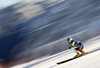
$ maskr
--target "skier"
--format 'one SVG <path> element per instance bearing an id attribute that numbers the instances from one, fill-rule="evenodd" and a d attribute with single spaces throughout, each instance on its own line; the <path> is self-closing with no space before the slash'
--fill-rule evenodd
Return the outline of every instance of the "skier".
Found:
<path id="1" fill-rule="evenodd" d="M 74 47 L 76 47 L 75 50 L 77 53 L 75 57 L 80 56 L 78 55 L 82 55 L 86 53 L 87 52 L 83 51 L 84 45 L 83 46 L 81 42 L 77 40 L 73 40 L 72 38 L 67 38 L 68 43 L 72 45 L 68 48 L 70 49 Z"/>

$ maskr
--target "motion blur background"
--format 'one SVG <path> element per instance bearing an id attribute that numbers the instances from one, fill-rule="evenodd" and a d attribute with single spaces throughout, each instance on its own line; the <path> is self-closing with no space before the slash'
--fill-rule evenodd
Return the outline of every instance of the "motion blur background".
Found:
<path id="1" fill-rule="evenodd" d="M 10 5 L 7 5 L 5 1 L 4 4 L 6 4 L 6 6 L 0 6 L 0 59 L 2 59 L 6 61 L 12 60 L 20 58 L 25 58 L 26 56 L 30 56 L 32 57 L 28 59 L 30 60 L 32 60 L 45 56 L 49 56 L 54 54 L 65 50 L 68 49 L 69 46 L 66 40 L 67 37 L 71 37 L 74 39 L 81 40 L 79 41 L 85 42 L 90 39 L 96 37 L 100 35 L 100 12 L 100 0 L 21 0 L 20 2 L 16 2 Z M 25 62 L 25 59 L 24 60 Z"/>

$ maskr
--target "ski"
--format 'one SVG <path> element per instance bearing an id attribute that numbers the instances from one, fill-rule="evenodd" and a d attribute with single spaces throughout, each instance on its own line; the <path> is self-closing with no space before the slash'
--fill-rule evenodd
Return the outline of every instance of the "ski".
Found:
<path id="1" fill-rule="evenodd" d="M 69 61 L 73 60 L 82 56 L 84 56 L 82 55 L 75 57 L 62 61 L 57 63 L 58 65 Z M 83 54 L 85 55 L 88 54 L 87 52 L 86 54 Z"/>

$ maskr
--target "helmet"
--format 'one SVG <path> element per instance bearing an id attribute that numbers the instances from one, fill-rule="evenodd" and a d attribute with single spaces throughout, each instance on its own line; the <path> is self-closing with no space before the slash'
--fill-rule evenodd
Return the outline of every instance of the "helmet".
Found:
<path id="1" fill-rule="evenodd" d="M 67 38 L 67 41 L 70 42 L 71 42 L 72 38 Z"/>

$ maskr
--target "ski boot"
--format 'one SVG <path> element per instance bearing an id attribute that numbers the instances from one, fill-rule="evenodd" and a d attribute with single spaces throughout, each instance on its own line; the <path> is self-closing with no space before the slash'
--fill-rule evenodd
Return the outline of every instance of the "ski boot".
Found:
<path id="1" fill-rule="evenodd" d="M 80 52 L 76 52 L 78 53 L 74 56 L 77 57 L 81 55 L 81 53 Z"/>
<path id="2" fill-rule="evenodd" d="M 86 54 L 86 52 L 82 50 L 81 52 L 81 56 L 82 55 Z"/>

